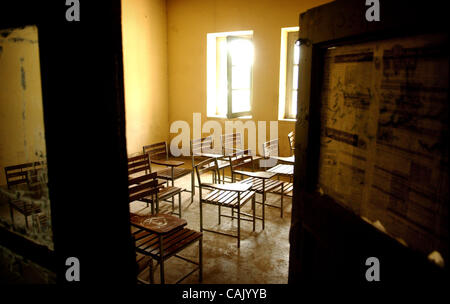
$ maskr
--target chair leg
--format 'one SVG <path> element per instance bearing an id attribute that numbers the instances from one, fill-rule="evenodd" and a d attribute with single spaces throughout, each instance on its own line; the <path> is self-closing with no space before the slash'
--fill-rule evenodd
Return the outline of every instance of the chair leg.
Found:
<path id="1" fill-rule="evenodd" d="M 262 228 L 264 231 L 265 225 L 265 207 L 266 195 L 265 186 L 265 182 L 263 179 L 263 187 L 262 196 L 263 194 L 262 201 Z"/>
<path id="2" fill-rule="evenodd" d="M 191 201 L 192 203 L 194 198 L 195 192 L 195 176 L 194 167 L 191 175 Z"/>
<path id="3" fill-rule="evenodd" d="M 163 258 L 164 254 L 163 245 L 163 241 L 162 243 L 163 237 L 161 236 L 159 236 L 159 243 L 160 261 L 159 259 L 160 267 L 160 272 L 161 284 L 165 284 L 164 269 L 164 260 Z"/>
<path id="4" fill-rule="evenodd" d="M 280 210 L 281 208 L 281 213 L 280 217 L 283 218 L 283 207 L 284 191 L 284 183 L 282 183 L 281 190 L 281 204 L 280 208 L 281 206 Z"/>
<path id="5" fill-rule="evenodd" d="M 179 207 L 178 205 L 179 209 L 179 218 L 183 217 L 182 216 L 181 203 L 181 191 L 178 195 Z"/>
<path id="6" fill-rule="evenodd" d="M 220 226 L 221 222 L 221 207 L 222 206 L 218 205 L 218 223 Z"/>
<path id="7" fill-rule="evenodd" d="M 255 231 L 255 208 L 256 210 L 255 201 L 255 194 L 252 199 L 252 204 L 253 220 L 253 231 Z"/>
<path id="8" fill-rule="evenodd" d="M 202 237 L 200 237 L 199 240 L 199 282 L 202 282 L 203 278 L 203 266 L 202 249 Z"/>
<path id="9" fill-rule="evenodd" d="M 240 248 L 240 202 L 238 199 L 238 208 L 237 213 L 238 229 L 238 246 L 236 247 Z"/>
<path id="10" fill-rule="evenodd" d="M 154 259 L 150 258 L 149 265 L 149 278 L 150 284 L 154 284 L 154 275 L 153 260 Z"/>
<path id="11" fill-rule="evenodd" d="M 156 209 L 156 213 L 159 213 L 159 201 L 156 195 L 155 197 Z"/>
<path id="12" fill-rule="evenodd" d="M 266 197 L 265 192 L 263 192 L 262 205 L 262 227 L 263 231 L 265 227 L 265 203 Z"/>
<path id="13" fill-rule="evenodd" d="M 200 210 L 200 230 L 202 233 L 203 229 L 203 214 L 202 207 L 201 194 L 201 190 L 200 193 L 200 198 L 199 202 Z"/>

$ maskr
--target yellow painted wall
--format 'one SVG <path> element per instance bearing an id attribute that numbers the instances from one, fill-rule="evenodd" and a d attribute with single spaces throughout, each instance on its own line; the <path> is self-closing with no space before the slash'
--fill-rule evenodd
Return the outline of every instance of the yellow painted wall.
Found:
<path id="1" fill-rule="evenodd" d="M 168 120 L 168 87 L 167 64 L 167 19 L 166 0 L 122 0 L 122 23 L 125 96 L 126 124 L 127 150 L 129 155 L 142 151 L 142 146 L 160 141 L 168 140 L 169 125 Z"/>
<path id="2" fill-rule="evenodd" d="M 41 85 L 38 40 L 38 29 L 34 26 L 29 26 L 22 29 L 0 31 L 0 185 L 6 184 L 4 167 L 30 162 L 46 160 L 46 154 Z"/>
<path id="3" fill-rule="evenodd" d="M 206 121 L 206 61 L 206 41 L 207 33 L 223 32 L 243 30 L 253 30 L 253 39 L 255 50 L 255 57 L 253 75 L 253 98 L 252 119 L 256 121 L 274 121 L 278 119 L 278 102 L 280 59 L 281 27 L 287 27 L 298 26 L 299 14 L 313 7 L 329 2 L 329 0 L 220 0 L 167 0 L 168 21 L 169 121 L 184 120 L 192 124 L 192 112 L 202 113 L 202 122 Z M 279 121 L 280 155 L 286 155 L 290 154 L 287 134 L 296 127 L 293 122 Z M 223 122 L 225 119 L 214 119 Z M 266 133 L 268 138 L 269 131 L 268 127 Z"/>

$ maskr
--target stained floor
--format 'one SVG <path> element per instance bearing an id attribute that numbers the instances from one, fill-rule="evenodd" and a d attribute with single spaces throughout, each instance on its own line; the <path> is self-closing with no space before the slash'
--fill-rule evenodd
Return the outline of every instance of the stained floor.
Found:
<path id="1" fill-rule="evenodd" d="M 208 232 L 203 232 L 203 284 L 282 284 L 287 283 L 289 254 L 289 243 L 288 239 L 291 214 L 291 198 L 284 197 L 284 214 L 282 219 L 280 215 L 280 208 L 266 207 L 265 229 L 263 231 L 261 221 L 256 221 L 256 232 L 252 232 L 252 222 L 241 221 L 241 246 L 237 249 L 237 239 Z M 217 206 L 203 204 L 203 216 L 204 227 L 229 233 L 237 233 L 237 220 L 223 218 L 219 226 Z M 191 194 L 183 191 L 182 198 L 182 217 L 188 221 L 187 227 L 198 231 L 200 230 L 198 192 L 197 190 L 194 200 L 191 204 Z M 165 275 L 166 283 L 173 283 L 193 269 L 193 265 L 172 256 L 165 264 Z M 130 205 L 130 212 L 144 215 L 150 213 L 150 209 L 145 203 L 135 202 Z M 182 251 L 181 255 L 193 260 L 198 260 L 198 248 L 197 243 Z M 191 181 L 190 175 L 175 181 L 176 186 L 190 189 Z M 268 194 L 267 199 L 269 204 L 280 205 L 280 196 L 275 194 Z M 195 272 L 181 283 L 198 284 L 198 276 Z M 162 203 L 161 212 L 170 212 L 172 208 L 171 203 Z M 243 212 L 251 213 L 251 200 L 243 207 Z M 154 275 L 155 281 L 159 283 L 159 266 Z M 142 279 L 148 279 L 148 270 L 140 274 Z M 257 203 L 256 214 L 261 216 L 261 206 Z M 261 196 L 257 194 L 257 200 L 261 201 Z M 227 212 L 226 208 L 222 208 L 222 213 Z M 175 199 L 175 209 L 179 202 Z M 186 162 L 185 167 L 189 167 L 190 163 Z M 210 177 L 206 176 L 206 180 L 210 180 Z"/>

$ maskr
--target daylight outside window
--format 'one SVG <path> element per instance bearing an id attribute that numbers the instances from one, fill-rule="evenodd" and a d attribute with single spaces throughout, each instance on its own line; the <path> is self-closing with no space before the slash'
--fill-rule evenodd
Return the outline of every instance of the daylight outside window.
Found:
<path id="1" fill-rule="evenodd" d="M 216 33 L 207 35 L 207 100 L 207 112 L 209 117 L 223 117 L 231 118 L 247 116 L 251 115 L 252 93 L 252 73 L 254 53 L 254 49 L 252 41 L 252 31 L 247 31 L 243 32 Z"/>

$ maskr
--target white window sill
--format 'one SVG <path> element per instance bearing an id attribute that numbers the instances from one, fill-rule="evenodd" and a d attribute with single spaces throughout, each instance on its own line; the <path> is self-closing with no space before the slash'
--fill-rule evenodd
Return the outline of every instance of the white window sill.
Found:
<path id="1" fill-rule="evenodd" d="M 207 118 L 228 118 L 226 116 L 216 115 L 207 115 Z"/>
<path id="2" fill-rule="evenodd" d="M 277 120 L 281 121 L 296 122 L 296 119 L 295 119 L 282 118 Z"/>
<path id="3" fill-rule="evenodd" d="M 245 116 L 233 118 L 227 118 L 226 116 L 214 115 L 207 115 L 207 118 L 212 118 L 229 119 L 231 120 L 236 119 L 252 119 L 252 116 Z"/>

